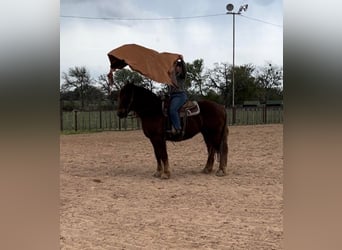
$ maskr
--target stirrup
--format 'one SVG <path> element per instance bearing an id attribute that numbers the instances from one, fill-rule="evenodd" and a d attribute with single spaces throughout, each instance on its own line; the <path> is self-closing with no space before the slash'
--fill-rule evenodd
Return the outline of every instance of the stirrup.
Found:
<path id="1" fill-rule="evenodd" d="M 182 129 L 176 129 L 173 134 L 173 135 L 177 136 L 182 135 Z"/>
<path id="2" fill-rule="evenodd" d="M 173 136 L 177 136 L 182 135 L 182 129 L 175 129 L 172 125 L 172 129 L 170 130 L 166 130 L 166 133 L 172 134 Z"/>

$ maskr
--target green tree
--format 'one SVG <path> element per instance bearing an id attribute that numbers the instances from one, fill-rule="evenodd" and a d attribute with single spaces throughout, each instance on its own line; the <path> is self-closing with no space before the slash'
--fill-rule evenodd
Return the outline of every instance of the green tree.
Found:
<path id="1" fill-rule="evenodd" d="M 268 100 L 273 99 L 282 99 L 282 89 L 283 71 L 282 67 L 277 66 L 270 63 L 266 63 L 268 64 L 264 66 L 260 69 L 256 78 L 256 83 L 258 87 L 259 91 L 259 97 L 261 101 L 266 103 Z"/>
<path id="2" fill-rule="evenodd" d="M 85 104 L 85 100 L 87 95 L 87 90 L 89 93 L 89 86 L 93 84 L 93 82 L 88 71 L 85 66 L 79 67 L 75 66 L 74 68 L 70 68 L 68 72 L 68 74 L 64 72 L 63 71 L 62 76 L 63 82 L 61 90 L 65 92 L 66 91 L 74 90 L 78 93 L 81 103 L 81 108 L 84 108 Z"/>
<path id="3" fill-rule="evenodd" d="M 105 95 L 105 98 L 110 101 L 113 106 L 115 104 L 115 100 L 117 100 L 118 96 L 118 89 L 121 87 L 117 86 L 114 90 L 113 88 L 109 82 L 108 78 L 106 74 L 103 74 L 98 77 L 98 83 L 100 86 L 100 88 Z M 114 84 L 116 85 L 115 81 Z"/>
<path id="4" fill-rule="evenodd" d="M 125 69 L 116 70 L 114 74 L 114 89 L 115 91 L 119 91 L 127 82 L 132 82 L 138 85 L 145 87 L 150 90 L 153 91 L 155 88 L 154 81 L 146 77 L 135 71 L 130 70 L 123 68 Z"/>
<path id="5" fill-rule="evenodd" d="M 187 74 L 186 81 L 187 90 L 190 96 L 204 96 L 206 91 L 205 83 L 206 77 L 204 73 L 204 68 L 203 59 L 197 59 L 190 63 L 186 63 L 187 70 Z"/>
<path id="6" fill-rule="evenodd" d="M 223 103 L 227 108 L 231 102 L 231 90 L 230 92 L 231 86 L 231 65 L 228 65 L 228 63 L 215 63 L 213 69 L 209 69 L 207 72 L 207 83 L 208 89 L 216 92 L 220 95 L 221 95 Z"/>
<path id="7" fill-rule="evenodd" d="M 104 99 L 104 94 L 102 90 L 101 92 L 101 89 L 95 86 L 89 85 L 88 84 L 85 88 L 85 98 L 88 104 L 98 102 Z"/>
<path id="8" fill-rule="evenodd" d="M 234 96 L 234 104 L 242 105 L 244 101 L 249 100 L 259 100 L 260 93 L 259 95 L 260 90 L 259 85 L 257 85 L 255 74 L 255 66 L 252 64 L 244 64 L 246 65 L 235 66 L 234 77 L 234 87 L 235 91 Z M 232 65 L 225 63 L 215 63 L 214 68 L 208 70 L 208 75 L 207 86 L 212 90 L 216 92 L 221 95 L 221 99 L 223 104 L 227 107 L 232 104 Z"/>
<path id="9" fill-rule="evenodd" d="M 234 100 L 235 104 L 242 105 L 244 101 L 251 100 L 256 100 L 258 99 L 257 90 L 257 86 L 255 83 L 255 79 L 253 75 L 255 68 L 252 64 L 245 64 L 247 65 L 243 65 L 236 67 L 235 68 L 235 76 L 234 74 L 235 82 L 235 98 Z"/>
<path id="10" fill-rule="evenodd" d="M 155 82 L 152 80 L 144 76 L 142 76 L 142 78 L 141 85 L 148 89 L 149 89 L 149 90 L 154 92 L 156 88 L 155 87 Z"/>
<path id="11" fill-rule="evenodd" d="M 223 97 L 217 93 L 213 90 L 209 90 L 203 97 L 208 100 L 209 100 L 219 103 L 224 103 Z"/>
<path id="12" fill-rule="evenodd" d="M 143 79 L 142 75 L 135 71 L 130 70 L 125 68 L 118 70 L 115 71 L 114 76 L 114 90 L 119 90 L 128 82 L 133 82 L 138 85 L 142 85 L 144 79 Z"/>
<path id="13" fill-rule="evenodd" d="M 100 89 L 104 92 L 107 97 L 111 95 L 112 89 L 111 91 L 111 86 L 109 82 L 108 78 L 106 74 L 103 74 L 98 77 L 98 84 L 100 85 Z"/>

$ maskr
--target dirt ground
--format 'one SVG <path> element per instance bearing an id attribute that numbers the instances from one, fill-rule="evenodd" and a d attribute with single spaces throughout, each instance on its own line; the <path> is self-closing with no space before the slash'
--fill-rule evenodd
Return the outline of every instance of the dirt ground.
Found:
<path id="1" fill-rule="evenodd" d="M 156 165 L 152 146 L 141 130 L 124 132 L 106 132 L 60 136 L 60 237 L 61 249 L 239 249 L 283 249 L 283 125 L 251 125 L 249 126 L 231 126 L 228 141 L 229 148 L 228 175 L 224 177 L 214 176 L 219 163 L 215 162 L 213 174 L 207 175 L 200 173 L 206 162 L 207 152 L 201 134 L 187 141 L 175 143 L 167 142 L 171 172 L 171 179 L 163 180 L 153 177 Z"/>

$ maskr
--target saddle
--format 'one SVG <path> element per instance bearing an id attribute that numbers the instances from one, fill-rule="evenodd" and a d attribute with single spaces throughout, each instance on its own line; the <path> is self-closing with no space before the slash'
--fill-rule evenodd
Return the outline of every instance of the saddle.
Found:
<path id="1" fill-rule="evenodd" d="M 188 100 L 180 109 L 179 111 L 180 117 L 183 117 L 188 116 L 186 117 L 197 115 L 200 113 L 200 109 L 198 104 L 197 101 L 192 101 Z"/>
<path id="2" fill-rule="evenodd" d="M 187 100 L 185 104 L 179 109 L 179 114 L 181 118 L 186 117 L 194 116 L 199 114 L 200 112 L 200 108 L 197 102 L 198 101 L 195 101 Z M 165 117 L 166 117 L 170 116 L 168 114 L 169 102 L 167 101 L 163 101 L 163 112 Z"/>

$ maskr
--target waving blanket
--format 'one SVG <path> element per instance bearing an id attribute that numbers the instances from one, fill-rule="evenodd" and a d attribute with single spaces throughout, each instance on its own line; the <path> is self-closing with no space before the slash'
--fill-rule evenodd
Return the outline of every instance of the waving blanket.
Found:
<path id="1" fill-rule="evenodd" d="M 183 59 L 182 55 L 178 54 L 170 53 L 166 52 L 160 53 L 154 50 L 135 44 L 126 44 L 110 51 L 108 55 L 112 69 L 121 69 L 126 66 L 129 65 L 132 70 L 136 71 L 149 78 L 157 82 L 162 83 L 168 84 L 172 85 L 170 74 L 173 68 L 174 64 L 177 59 Z"/>

